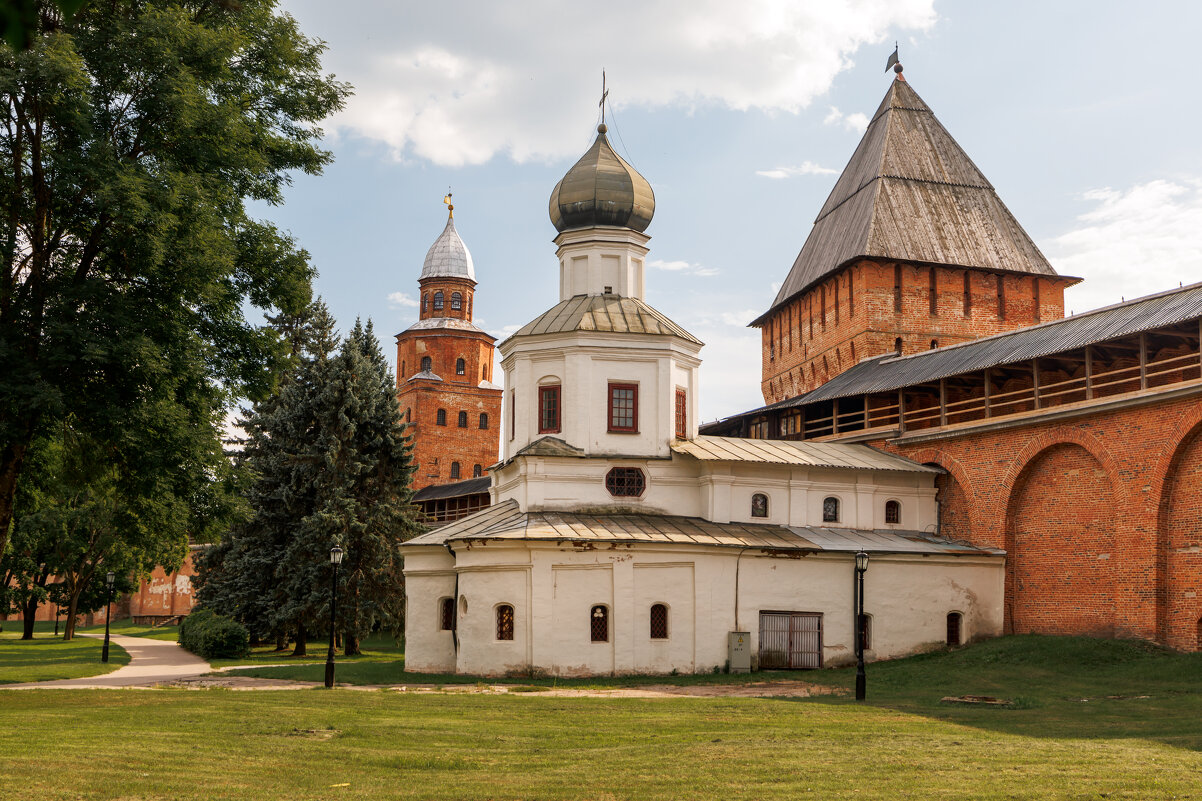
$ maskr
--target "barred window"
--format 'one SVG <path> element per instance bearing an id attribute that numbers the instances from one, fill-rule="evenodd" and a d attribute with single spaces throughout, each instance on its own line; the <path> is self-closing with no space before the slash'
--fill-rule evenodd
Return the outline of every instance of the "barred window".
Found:
<path id="1" fill-rule="evenodd" d="M 458 292 L 454 292 L 451 296 L 451 308 L 454 310 L 462 310 L 462 294 Z"/>
<path id="2" fill-rule="evenodd" d="M 456 461 L 451 463 L 450 472 L 450 479 L 460 479 L 460 463 Z"/>
<path id="3" fill-rule="evenodd" d="M 482 430 L 487 430 L 489 427 L 489 415 L 486 413 L 480 413 L 479 418 L 479 422 L 478 427 Z"/>
<path id="4" fill-rule="evenodd" d="M 829 497 L 824 499 L 823 504 L 823 522 L 839 522 L 839 500 L 834 497 Z"/>
<path id="5" fill-rule="evenodd" d="M 609 388 L 609 432 L 638 432 L 638 386 L 633 384 L 622 384 L 610 383 Z"/>
<path id="6" fill-rule="evenodd" d="M 539 433 L 560 433 L 560 386 L 539 386 Z"/>
<path id="7" fill-rule="evenodd" d="M 668 639 L 668 609 L 666 605 L 658 603 L 651 606 L 650 611 L 650 628 L 649 635 L 651 639 Z"/>
<path id="8" fill-rule="evenodd" d="M 900 503 L 895 500 L 889 500 L 885 506 L 885 522 L 888 524 L 899 524 L 901 515 L 900 512 Z"/>
<path id="9" fill-rule="evenodd" d="M 962 614 L 955 612 L 947 614 L 947 644 L 950 646 L 959 646 L 962 641 L 961 627 L 962 621 Z"/>
<path id="10" fill-rule="evenodd" d="M 432 361 L 431 357 L 427 356 L 422 358 L 421 363 L 421 371 L 432 371 Z"/>
<path id="11" fill-rule="evenodd" d="M 591 642 L 609 642 L 609 608 L 603 605 L 597 605 L 592 607 L 590 614 L 590 620 Z"/>
<path id="12" fill-rule="evenodd" d="M 507 604 L 502 604 L 496 607 L 496 640 L 514 640 L 514 610 L 512 606 Z"/>
<path id="13" fill-rule="evenodd" d="M 443 292 L 439 291 L 434 293 L 433 298 L 433 309 L 436 311 L 443 310 L 444 306 L 444 297 Z"/>
<path id="14" fill-rule="evenodd" d="M 639 468 L 619 467 L 614 467 L 606 474 L 606 487 L 610 494 L 616 497 L 638 497 L 642 495 L 645 489 L 645 476 Z"/>
<path id="15" fill-rule="evenodd" d="M 677 389 L 675 397 L 675 436 L 680 439 L 686 438 L 688 430 L 687 425 L 687 398 L 686 391 L 682 389 Z"/>
<path id="16" fill-rule="evenodd" d="M 446 409 L 438 409 L 436 413 L 436 425 L 442 426 L 446 425 Z"/>
<path id="17" fill-rule="evenodd" d="M 482 477 L 482 466 L 479 464 L 475 464 L 473 467 L 473 477 Z"/>
<path id="18" fill-rule="evenodd" d="M 447 597 L 440 600 L 440 630 L 447 631 L 454 631 L 456 627 L 455 607 L 454 598 Z"/>
<path id="19" fill-rule="evenodd" d="M 768 498 L 766 494 L 761 493 L 757 493 L 752 495 L 751 504 L 751 516 L 758 518 L 768 518 Z"/>
<path id="20" fill-rule="evenodd" d="M 458 414 L 458 427 L 463 428 L 468 428 L 468 413 L 465 411 L 460 411 Z"/>
<path id="21" fill-rule="evenodd" d="M 466 369 L 466 364 L 464 358 L 458 358 L 456 362 L 456 375 L 465 375 Z"/>

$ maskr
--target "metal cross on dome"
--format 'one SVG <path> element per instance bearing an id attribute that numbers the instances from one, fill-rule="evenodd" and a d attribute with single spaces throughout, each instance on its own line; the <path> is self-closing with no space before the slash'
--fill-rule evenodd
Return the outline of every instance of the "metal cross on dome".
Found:
<path id="1" fill-rule="evenodd" d="M 605 122 L 605 104 L 607 99 L 608 93 L 606 86 L 606 74 L 603 69 L 603 90 L 599 105 L 601 112 L 601 121 L 603 125 Z"/>

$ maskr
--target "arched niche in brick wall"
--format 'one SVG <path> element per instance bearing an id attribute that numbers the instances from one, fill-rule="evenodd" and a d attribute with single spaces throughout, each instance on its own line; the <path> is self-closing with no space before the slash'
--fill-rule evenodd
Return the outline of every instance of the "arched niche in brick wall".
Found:
<path id="1" fill-rule="evenodd" d="M 1005 546 L 1007 552 L 1006 611 L 1007 631 L 1014 633 L 1079 634 L 1115 636 L 1116 604 L 1124 582 L 1123 552 L 1116 553 L 1117 506 L 1111 471 L 1089 450 L 1075 442 L 1056 442 L 1038 452 L 1024 464 L 1013 484 L 1007 504 Z"/>
<path id="2" fill-rule="evenodd" d="M 1163 643 L 1177 649 L 1191 651 L 1202 650 L 1202 631 L 1198 625 L 1202 614 L 1202 603 L 1198 597 L 1202 590 L 1202 424 L 1197 424 L 1185 434 L 1176 446 L 1164 479 L 1164 487 L 1158 518 L 1156 573 L 1157 638 Z"/>

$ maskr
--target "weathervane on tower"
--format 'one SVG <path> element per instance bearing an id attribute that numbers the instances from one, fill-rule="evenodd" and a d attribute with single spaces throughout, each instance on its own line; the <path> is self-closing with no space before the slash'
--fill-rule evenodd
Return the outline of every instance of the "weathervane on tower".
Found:
<path id="1" fill-rule="evenodd" d="M 902 75 L 903 67 L 899 60 L 899 50 L 898 43 L 895 39 L 895 49 L 887 61 L 886 70 L 887 72 L 891 66 L 897 75 L 899 80 L 905 80 Z"/>
<path id="2" fill-rule="evenodd" d="M 444 197 L 443 202 L 448 208 L 448 212 L 449 218 L 453 218 L 453 213 L 454 207 L 452 201 L 452 193 L 450 187 L 448 187 L 448 191 Z"/>

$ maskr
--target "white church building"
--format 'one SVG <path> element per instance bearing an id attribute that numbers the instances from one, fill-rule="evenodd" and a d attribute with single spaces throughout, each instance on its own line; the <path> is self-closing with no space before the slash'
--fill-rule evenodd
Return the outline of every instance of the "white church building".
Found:
<path id="1" fill-rule="evenodd" d="M 406 670 L 490 675 L 536 673 L 566 676 L 624 673 L 710 672 L 717 669 L 815 668 L 854 661 L 855 553 L 871 556 L 865 578 L 866 654 L 879 659 L 1002 633 L 1004 553 L 940 538 L 934 469 L 863 445 L 737 439 L 697 435 L 700 341 L 645 302 L 644 270 L 655 198 L 649 183 L 614 152 L 601 125 L 595 143 L 551 192 L 550 217 L 558 231 L 559 302 L 501 343 L 506 428 L 501 461 L 492 468 L 491 507 L 406 542 Z"/>

